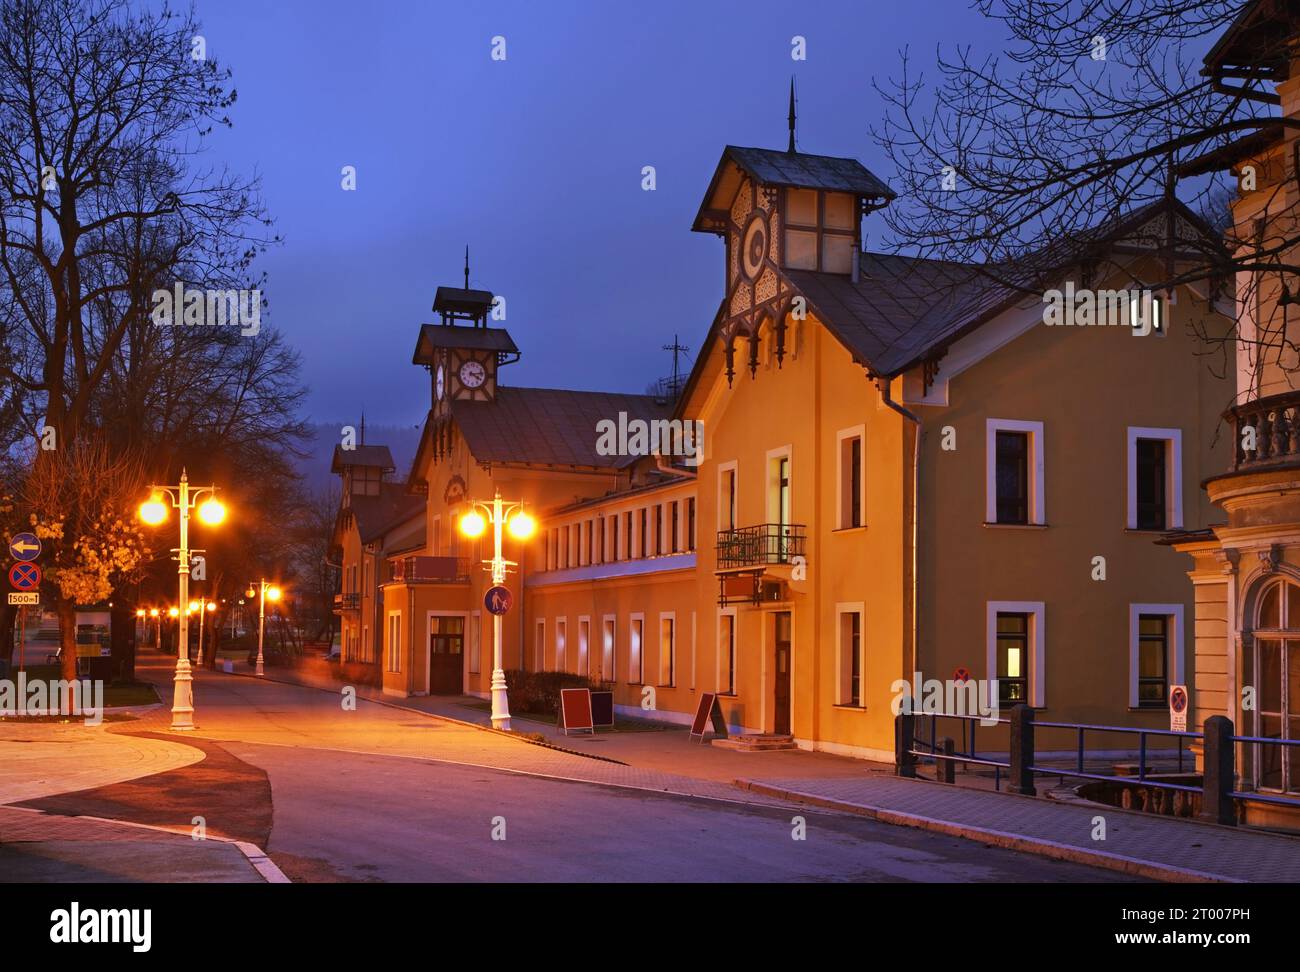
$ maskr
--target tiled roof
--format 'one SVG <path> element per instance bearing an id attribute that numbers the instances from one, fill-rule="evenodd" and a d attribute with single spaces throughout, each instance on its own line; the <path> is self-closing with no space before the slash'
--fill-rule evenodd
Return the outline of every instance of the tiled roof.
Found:
<path id="1" fill-rule="evenodd" d="M 388 447 L 384 445 L 358 445 L 351 449 L 345 449 L 340 445 L 335 445 L 330 472 L 339 473 L 346 466 L 356 466 L 375 467 L 387 472 L 393 471 L 395 467 L 392 455 Z"/>
<path id="2" fill-rule="evenodd" d="M 361 541 L 366 544 L 378 539 L 389 530 L 420 513 L 425 507 L 426 498 L 422 495 L 414 495 L 407 493 L 405 484 L 384 482 L 380 484 L 380 493 L 376 496 L 351 496 L 350 501 L 351 509 L 355 517 Z"/>
<path id="3" fill-rule="evenodd" d="M 893 199 L 896 195 L 885 182 L 871 172 L 856 159 L 825 156 L 760 148 L 727 146 L 724 152 L 759 181 L 768 185 L 850 192 L 870 197 Z"/>
<path id="4" fill-rule="evenodd" d="M 475 350 L 484 350 L 517 354 L 518 349 L 508 332 L 503 328 L 494 328 L 463 325 L 422 324 L 412 360 L 413 364 L 432 364 L 434 350 L 445 347 Z"/>
<path id="5" fill-rule="evenodd" d="M 562 466 L 622 468 L 636 457 L 598 455 L 596 451 L 598 422 L 608 419 L 618 423 L 620 411 L 627 413 L 628 419 L 670 419 L 673 406 L 646 395 L 499 386 L 495 402 L 452 401 L 450 411 L 477 462 L 502 462 Z"/>

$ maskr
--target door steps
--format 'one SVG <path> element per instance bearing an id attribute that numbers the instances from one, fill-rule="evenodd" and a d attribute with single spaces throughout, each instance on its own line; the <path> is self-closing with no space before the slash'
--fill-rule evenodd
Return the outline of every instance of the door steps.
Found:
<path id="1" fill-rule="evenodd" d="M 788 750 L 798 749 L 791 734 L 768 734 L 754 733 L 712 740 L 712 745 L 721 748 L 744 752 L 754 752 Z"/>

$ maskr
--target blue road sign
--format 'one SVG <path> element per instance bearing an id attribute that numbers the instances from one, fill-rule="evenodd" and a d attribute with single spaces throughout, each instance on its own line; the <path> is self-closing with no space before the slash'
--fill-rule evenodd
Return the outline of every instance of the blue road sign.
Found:
<path id="1" fill-rule="evenodd" d="M 512 605 L 513 597 L 510 591 L 503 586 L 498 585 L 492 587 L 486 592 L 484 600 L 485 606 L 492 615 L 504 615 L 509 611 Z"/>
<path id="2" fill-rule="evenodd" d="M 16 563 L 9 569 L 9 579 L 14 589 L 20 591 L 26 591 L 38 589 L 42 578 L 42 573 L 39 566 L 27 563 Z"/>
<path id="3" fill-rule="evenodd" d="M 42 550 L 41 540 L 34 534 L 27 531 L 16 535 L 10 540 L 9 547 L 10 554 L 16 561 L 31 561 L 39 557 Z"/>

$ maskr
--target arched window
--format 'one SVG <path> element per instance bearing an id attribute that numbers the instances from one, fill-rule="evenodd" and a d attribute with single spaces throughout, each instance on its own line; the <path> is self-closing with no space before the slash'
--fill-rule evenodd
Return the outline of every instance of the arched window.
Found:
<path id="1" fill-rule="evenodd" d="M 1300 740 L 1300 584 L 1281 578 L 1270 582 L 1260 593 L 1254 620 L 1252 645 L 1244 660 L 1244 686 L 1254 689 L 1254 710 L 1242 711 L 1246 734 L 1264 738 Z M 1300 792 L 1300 746 L 1259 745 L 1247 747 L 1253 751 L 1250 772 L 1258 789 Z"/>

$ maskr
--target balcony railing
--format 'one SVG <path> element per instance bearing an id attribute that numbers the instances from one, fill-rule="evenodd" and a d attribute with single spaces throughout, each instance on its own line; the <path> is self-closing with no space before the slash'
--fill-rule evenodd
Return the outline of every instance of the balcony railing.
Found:
<path id="1" fill-rule="evenodd" d="M 360 604 L 360 592 L 345 592 L 334 594 L 334 610 L 341 611 L 359 610 Z"/>
<path id="2" fill-rule="evenodd" d="M 467 558 L 423 556 L 411 556 L 392 561 L 393 566 L 391 580 L 406 583 L 461 583 L 468 582 L 474 562 Z"/>
<path id="3" fill-rule="evenodd" d="M 1262 468 L 1300 462 L 1300 391 L 1291 391 L 1258 399 L 1231 407 L 1223 415 L 1233 426 L 1234 449 L 1233 471 Z"/>
<path id="4" fill-rule="evenodd" d="M 724 569 L 789 563 L 793 557 L 805 555 L 806 539 L 806 526 L 798 524 L 769 523 L 726 530 L 718 532 L 716 546 L 718 569 Z"/>

